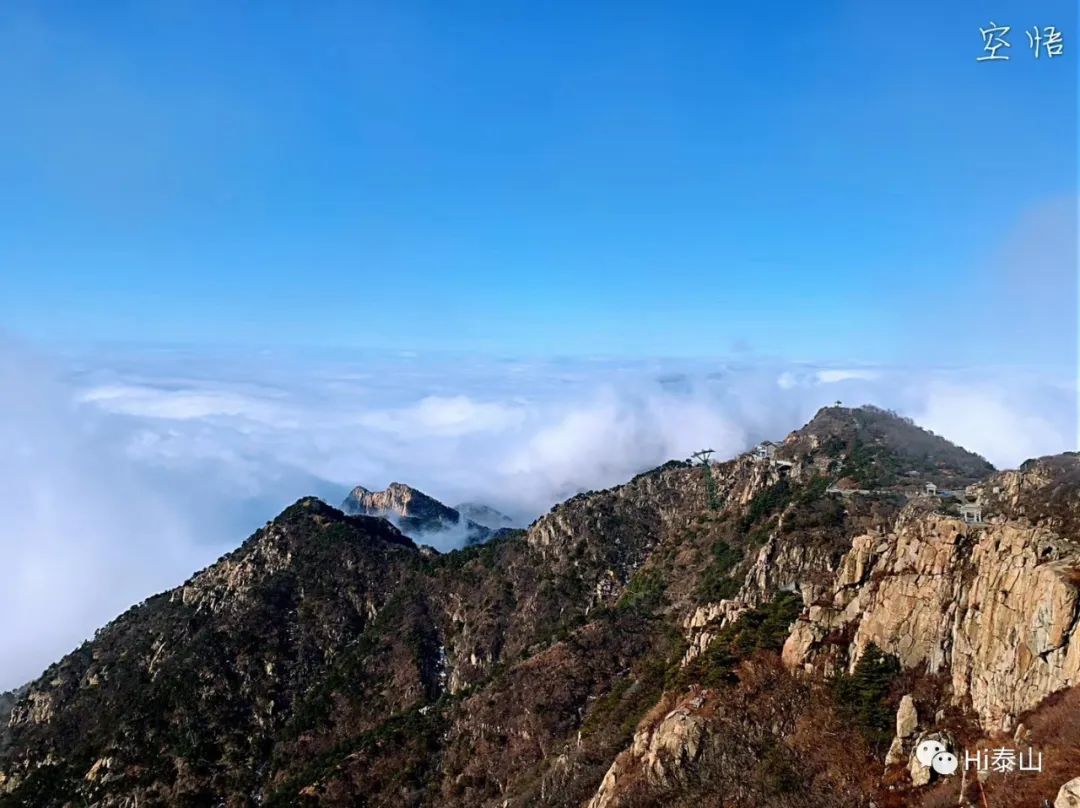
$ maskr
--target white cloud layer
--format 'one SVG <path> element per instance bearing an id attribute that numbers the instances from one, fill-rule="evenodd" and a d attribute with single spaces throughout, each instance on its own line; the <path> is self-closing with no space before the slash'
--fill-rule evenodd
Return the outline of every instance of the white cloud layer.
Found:
<path id="1" fill-rule="evenodd" d="M 1075 381 L 1022 375 L 1013 371 L 793 365 L 779 362 L 537 361 L 387 355 L 309 356 L 262 353 L 246 355 L 168 351 L 97 354 L 44 360 L 15 344 L 0 342 L 0 487 L 0 553 L 5 569 L 0 599 L 0 689 L 22 683 L 130 604 L 188 577 L 301 495 L 316 494 L 337 505 L 354 484 L 375 488 L 400 479 L 450 504 L 467 500 L 489 504 L 525 522 L 574 492 L 616 484 L 643 470 L 707 447 L 729 457 L 763 438 L 779 438 L 835 399 L 891 407 L 1005 467 L 1030 457 L 1076 448 Z"/>

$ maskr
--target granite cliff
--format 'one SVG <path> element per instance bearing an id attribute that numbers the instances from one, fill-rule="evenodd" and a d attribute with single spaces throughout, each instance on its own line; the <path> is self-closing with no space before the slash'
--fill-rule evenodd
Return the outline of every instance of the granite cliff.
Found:
<path id="1" fill-rule="evenodd" d="M 406 534 L 419 541 L 436 534 L 449 532 L 460 534 L 463 544 L 474 544 L 489 540 L 496 530 L 510 525 L 498 525 L 494 528 L 473 519 L 459 510 L 447 506 L 430 496 L 410 486 L 394 481 L 384 491 L 371 491 L 361 486 L 356 486 L 342 503 L 341 509 L 345 514 L 383 516 L 392 521 Z M 502 515 L 492 509 L 477 505 L 468 505 L 474 510 L 482 509 L 481 514 L 491 520 L 497 520 Z"/>

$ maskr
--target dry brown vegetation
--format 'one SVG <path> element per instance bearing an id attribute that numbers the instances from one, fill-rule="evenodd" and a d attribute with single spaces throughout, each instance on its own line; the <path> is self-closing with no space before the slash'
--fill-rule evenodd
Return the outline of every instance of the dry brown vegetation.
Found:
<path id="1" fill-rule="evenodd" d="M 750 805 L 780 808 L 838 808 L 864 806 L 877 783 L 877 771 L 864 738 L 837 715 L 831 694 L 818 683 L 794 676 L 783 668 L 775 654 L 759 653 L 739 665 L 736 685 L 713 691 L 708 703 L 708 739 L 696 763 L 667 785 L 648 784 L 640 779 L 627 790 L 620 805 L 636 808 L 664 805 L 691 808 L 727 808 Z M 655 722 L 679 699 L 670 696 L 651 715 Z"/>
<path id="2" fill-rule="evenodd" d="M 1003 747 L 1027 752 L 1029 746 L 1037 752 L 1042 752 L 1043 768 L 1041 772 L 1014 772 L 1010 774 L 991 773 L 982 784 L 969 775 L 964 796 L 968 803 L 987 808 L 1044 808 L 1048 804 L 1052 805 L 1061 785 L 1080 774 L 1080 688 L 1076 687 L 1051 695 L 1036 709 L 1021 717 L 1020 722 L 1026 730 L 1022 739 L 1004 735 L 983 737 L 968 745 L 960 744 L 974 754 L 974 750 L 990 750 Z M 954 777 L 927 791 L 916 804 L 920 808 L 941 808 L 958 805 L 960 794 L 960 777 Z"/>

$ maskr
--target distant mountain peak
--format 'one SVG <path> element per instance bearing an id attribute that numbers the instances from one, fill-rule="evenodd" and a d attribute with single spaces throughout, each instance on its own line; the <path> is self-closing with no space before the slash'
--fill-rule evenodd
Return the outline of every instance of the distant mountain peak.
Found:
<path id="1" fill-rule="evenodd" d="M 373 491 L 359 485 L 353 488 L 342 504 L 342 509 L 346 514 L 355 515 L 381 516 L 390 520 L 404 533 L 412 538 L 423 541 L 425 535 L 447 531 L 461 531 L 464 544 L 473 544 L 486 541 L 492 533 L 488 526 L 473 520 L 420 490 L 401 482 L 392 482 L 383 491 Z"/>
<path id="2" fill-rule="evenodd" d="M 460 518 L 460 513 L 421 491 L 401 482 L 392 482 L 382 491 L 373 491 L 357 485 L 345 500 L 341 509 L 350 514 L 381 515 L 392 514 L 425 522 L 443 521 L 456 524 Z"/>
<path id="3" fill-rule="evenodd" d="M 510 517 L 494 508 L 481 503 L 471 502 L 456 504 L 455 509 L 464 517 L 475 523 L 494 530 L 517 527 L 514 520 Z"/>

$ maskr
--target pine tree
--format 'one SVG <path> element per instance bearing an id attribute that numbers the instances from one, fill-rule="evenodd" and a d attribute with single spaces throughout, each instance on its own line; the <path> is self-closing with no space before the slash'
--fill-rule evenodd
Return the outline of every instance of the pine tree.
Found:
<path id="1" fill-rule="evenodd" d="M 891 686 L 900 671 L 899 660 L 893 655 L 884 653 L 876 644 L 870 642 L 856 664 L 852 674 L 840 674 L 834 684 L 834 692 L 840 708 L 864 735 L 877 747 L 888 743 L 892 735 L 893 713 L 887 701 Z"/>

